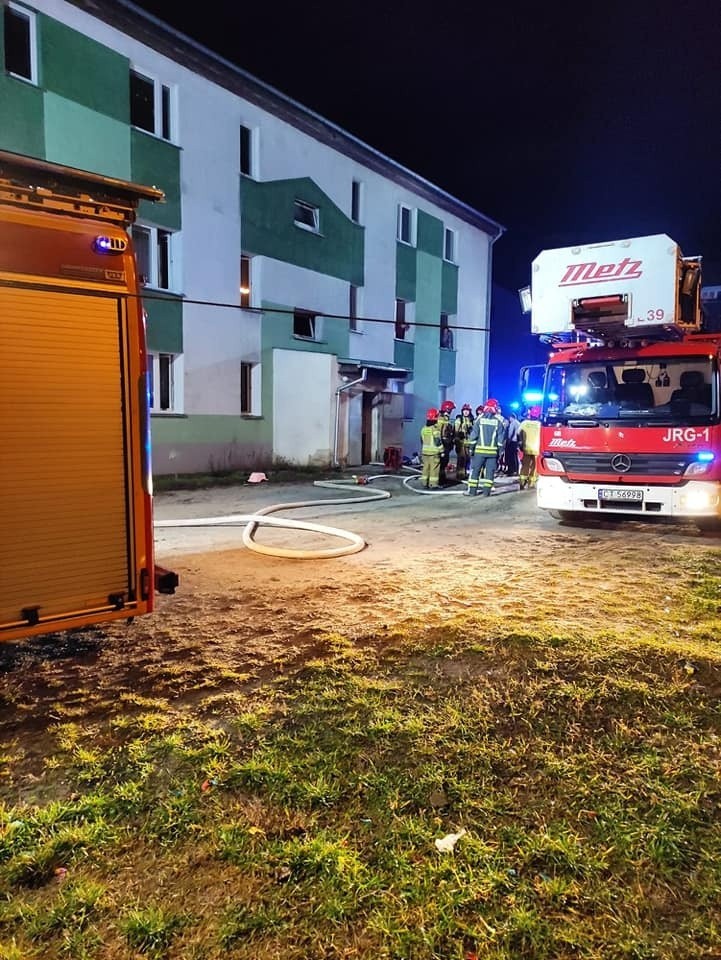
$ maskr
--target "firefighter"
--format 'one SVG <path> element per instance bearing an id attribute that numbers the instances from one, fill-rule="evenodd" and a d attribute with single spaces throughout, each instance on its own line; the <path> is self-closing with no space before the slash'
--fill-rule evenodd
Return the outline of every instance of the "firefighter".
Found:
<path id="1" fill-rule="evenodd" d="M 470 434 L 470 440 L 475 444 L 468 482 L 468 488 L 464 495 L 471 496 L 481 495 L 490 496 L 492 491 L 499 451 L 503 434 L 503 422 L 500 416 L 500 407 L 497 400 L 490 398 L 481 407 L 477 408 L 477 416 Z"/>
<path id="2" fill-rule="evenodd" d="M 422 460 L 421 479 L 427 489 L 437 489 L 439 485 L 440 464 L 442 449 L 441 431 L 438 426 L 438 409 L 430 408 L 426 415 L 426 424 L 421 430 L 421 454 Z"/>
<path id="3" fill-rule="evenodd" d="M 521 440 L 522 460 L 519 481 L 520 490 L 535 488 L 537 476 L 537 459 L 540 449 L 540 407 L 534 406 L 529 408 L 526 417 L 521 424 Z"/>
<path id="4" fill-rule="evenodd" d="M 456 480 L 466 480 L 472 454 L 469 437 L 473 423 L 473 417 L 471 405 L 467 403 L 462 406 L 460 414 L 455 417 L 454 426 L 454 444 L 456 456 Z"/>
<path id="5" fill-rule="evenodd" d="M 440 461 L 439 481 L 441 485 L 445 485 L 447 481 L 446 471 L 450 460 L 450 455 L 454 445 L 454 425 L 452 419 L 452 413 L 455 408 L 455 404 L 449 400 L 444 400 L 441 405 L 438 421 L 438 426 L 441 434 L 442 450 Z"/>

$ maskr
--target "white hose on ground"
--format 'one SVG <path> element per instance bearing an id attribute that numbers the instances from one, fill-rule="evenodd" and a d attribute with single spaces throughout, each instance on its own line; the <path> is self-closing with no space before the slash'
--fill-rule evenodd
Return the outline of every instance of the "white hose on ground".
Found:
<path id="1" fill-rule="evenodd" d="M 267 506 L 252 514 L 234 514 L 222 517 L 213 517 L 178 520 L 155 521 L 154 526 L 159 528 L 217 526 L 245 524 L 241 540 L 248 549 L 271 556 L 305 559 L 321 559 L 339 557 L 361 551 L 366 545 L 365 540 L 357 534 L 337 528 L 308 522 L 268 517 L 270 513 L 295 508 L 357 503 L 390 498 L 391 494 L 387 491 L 375 490 L 361 496 L 355 495 L 345 498 L 301 501 Z M 254 536 L 260 525 L 302 530 L 328 535 L 348 541 L 345 546 L 305 550 L 280 547 L 269 547 L 255 542 Z M 314 481 L 314 486 L 336 489 L 358 488 L 357 480 Z M 368 480 L 380 478 L 372 477 Z"/>

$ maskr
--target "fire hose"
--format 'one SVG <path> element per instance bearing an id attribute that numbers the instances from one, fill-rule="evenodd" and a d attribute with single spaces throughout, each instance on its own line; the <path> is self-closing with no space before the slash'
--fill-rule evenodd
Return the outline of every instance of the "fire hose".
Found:
<path id="1" fill-rule="evenodd" d="M 201 527 L 228 525 L 243 525 L 242 542 L 250 550 L 271 556 L 301 559 L 323 559 L 343 556 L 362 551 L 367 544 L 365 540 L 357 534 L 334 527 L 304 521 L 275 518 L 267 515 L 283 510 L 330 505 L 358 503 L 390 498 L 391 494 L 383 490 L 374 490 L 343 498 L 299 501 L 272 505 L 263 508 L 252 514 L 232 514 L 227 516 L 172 520 L 154 521 L 155 528 Z M 338 538 L 347 541 L 346 545 L 308 550 L 263 545 L 255 541 L 255 534 L 261 525 L 314 532 Z M 350 480 L 315 481 L 313 486 L 335 489 L 353 489 L 360 485 L 366 486 L 369 481 L 380 477 L 369 477 Z"/>

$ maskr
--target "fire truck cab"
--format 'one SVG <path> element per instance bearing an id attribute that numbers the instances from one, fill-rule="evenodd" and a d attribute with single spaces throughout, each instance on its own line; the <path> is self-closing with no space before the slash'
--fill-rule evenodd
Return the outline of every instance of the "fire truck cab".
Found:
<path id="1" fill-rule="evenodd" d="M 700 302 L 701 257 L 686 258 L 666 234 L 648 237 L 545 251 L 534 260 L 532 271 L 532 330 L 552 346 L 543 388 L 541 441 L 537 488 L 538 505 L 560 519 L 603 514 L 694 518 L 701 526 L 715 525 L 721 516 L 721 421 L 719 416 L 721 335 L 705 332 Z"/>

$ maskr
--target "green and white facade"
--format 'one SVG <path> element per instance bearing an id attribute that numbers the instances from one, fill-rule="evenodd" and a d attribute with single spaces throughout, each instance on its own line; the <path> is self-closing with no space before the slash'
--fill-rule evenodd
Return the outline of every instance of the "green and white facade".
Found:
<path id="1" fill-rule="evenodd" d="M 153 467 L 156 474 L 259 467 L 275 462 L 354 465 L 381 459 L 388 445 L 417 451 L 426 409 L 446 398 L 475 405 L 484 399 L 487 384 L 492 248 L 503 228 L 359 140 L 122 0 L 9 0 L 3 7 L 0 86 L 0 148 L 162 188 L 166 202 L 142 205 L 133 231 L 145 288 L 149 348 L 152 354 Z"/>

